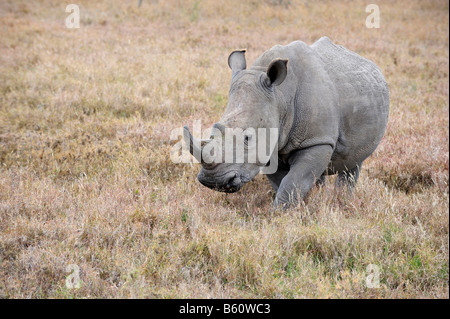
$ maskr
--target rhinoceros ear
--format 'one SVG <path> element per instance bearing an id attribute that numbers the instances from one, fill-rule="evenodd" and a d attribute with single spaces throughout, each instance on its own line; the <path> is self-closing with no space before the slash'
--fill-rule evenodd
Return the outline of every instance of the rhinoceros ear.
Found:
<path id="1" fill-rule="evenodd" d="M 228 64 L 230 68 L 232 71 L 232 76 L 233 76 L 238 72 L 242 70 L 246 69 L 246 63 L 245 54 L 246 50 L 244 49 L 242 50 L 236 50 L 231 53 L 228 58 Z"/>
<path id="2" fill-rule="evenodd" d="M 270 83 L 268 84 L 272 85 L 276 85 L 275 86 L 279 85 L 285 80 L 287 73 L 287 66 L 288 60 L 286 59 L 274 59 L 269 65 L 267 71 L 267 76 Z"/>

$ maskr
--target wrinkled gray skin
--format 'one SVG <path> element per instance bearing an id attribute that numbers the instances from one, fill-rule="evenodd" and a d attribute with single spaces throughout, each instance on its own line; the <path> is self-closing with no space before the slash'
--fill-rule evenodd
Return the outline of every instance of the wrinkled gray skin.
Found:
<path id="1" fill-rule="evenodd" d="M 286 46 L 277 45 L 262 54 L 249 69 L 246 69 L 245 50 L 235 51 L 229 55 L 229 65 L 232 70 L 232 77 L 228 105 L 221 119 L 213 127 L 223 132 L 224 128 L 279 128 L 278 153 L 278 169 L 276 173 L 267 176 L 273 188 L 277 191 L 274 205 L 286 207 L 303 199 L 313 185 L 323 183 L 326 175 L 338 174 L 337 184 L 352 187 L 356 183 L 363 161 L 375 150 L 383 136 L 387 124 L 389 108 L 389 95 L 387 83 L 379 69 L 374 63 L 340 46 L 333 44 L 327 37 L 323 37 L 310 46 L 300 41 L 293 42 Z M 202 168 L 198 176 L 199 181 L 206 186 L 219 191 L 235 192 L 259 173 L 259 169 L 267 163 L 213 164 L 202 163 Z M 185 140 L 192 146 L 193 138 L 185 126 Z M 202 141 L 203 145 L 209 141 Z"/>

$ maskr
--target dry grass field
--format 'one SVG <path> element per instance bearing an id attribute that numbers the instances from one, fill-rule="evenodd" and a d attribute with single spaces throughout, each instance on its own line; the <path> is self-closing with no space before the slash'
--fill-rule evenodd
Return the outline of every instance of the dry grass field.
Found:
<path id="1" fill-rule="evenodd" d="M 65 28 L 66 3 L 59 1 L 0 1 L 0 298 L 449 298 L 449 258 L 449 1 L 364 1 L 231 0 L 226 2 L 203 0 L 144 0 L 139 9 L 136 1 L 78 1 L 81 18 L 79 30 Z M 352 195 L 336 190 L 331 176 L 324 187 L 314 189 L 303 204 L 283 212 L 270 210 L 274 192 L 262 174 L 236 194 L 217 193 L 198 184 L 199 164 L 174 164 L 170 159 L 170 130 L 201 119 L 204 129 L 219 119 L 226 106 L 231 73 L 226 62 L 230 51 L 246 47 L 248 64 L 273 45 L 299 40 L 311 44 L 323 35 L 375 62 L 383 72 L 390 86 L 391 110 L 387 132 L 377 151 L 365 162 L 358 185 Z M 366 6 L 371 2 L 380 5 L 381 29 L 366 29 Z M 67 267 L 73 263 L 80 268 L 81 288 L 66 286 Z M 380 269 L 380 288 L 367 288 L 366 280 L 371 263 Z"/>

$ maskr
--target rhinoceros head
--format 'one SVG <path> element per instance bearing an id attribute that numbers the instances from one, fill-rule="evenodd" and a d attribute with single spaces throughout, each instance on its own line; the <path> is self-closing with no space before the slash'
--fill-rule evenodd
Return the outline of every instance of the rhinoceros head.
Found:
<path id="1" fill-rule="evenodd" d="M 184 128 L 184 138 L 189 147 L 190 152 L 202 163 L 202 168 L 198 176 L 199 181 L 205 186 L 219 191 L 231 193 L 237 191 L 247 182 L 251 180 L 259 173 L 260 169 L 268 164 L 268 158 L 262 159 L 257 151 L 265 148 L 265 144 L 260 147 L 259 143 L 267 143 L 267 138 L 261 138 L 261 132 L 268 133 L 270 128 L 279 130 L 280 116 L 280 108 L 277 97 L 275 87 L 283 82 L 287 74 L 287 60 L 276 59 L 271 62 L 268 67 L 256 67 L 246 70 L 245 50 L 232 51 L 228 59 L 228 63 L 232 71 L 232 76 L 227 107 L 219 122 L 213 125 L 211 139 L 198 141 L 192 136 L 187 127 Z"/>

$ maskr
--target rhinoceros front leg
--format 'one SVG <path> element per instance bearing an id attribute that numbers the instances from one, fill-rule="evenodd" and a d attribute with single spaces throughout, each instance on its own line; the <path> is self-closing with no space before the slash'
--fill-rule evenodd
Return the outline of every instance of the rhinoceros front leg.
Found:
<path id="1" fill-rule="evenodd" d="M 289 168 L 287 167 L 281 167 L 280 164 L 276 172 L 272 174 L 268 174 L 266 175 L 271 185 L 275 191 L 278 191 L 280 185 L 285 176 L 289 173 Z"/>
<path id="2" fill-rule="evenodd" d="M 294 152 L 289 159 L 290 169 L 286 176 L 282 179 L 274 202 L 274 206 L 277 207 L 281 206 L 286 207 L 297 203 L 302 200 L 312 187 L 318 178 L 320 178 L 327 167 L 330 161 L 333 150 L 330 145 L 318 145 Z"/>

